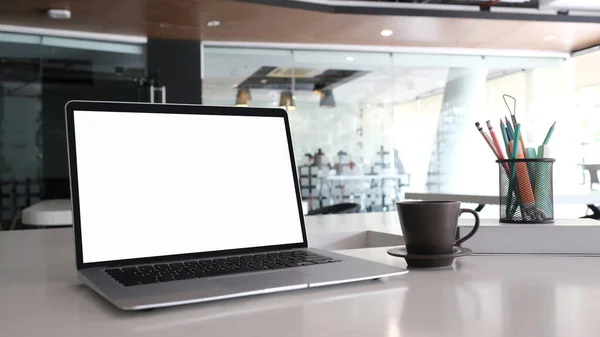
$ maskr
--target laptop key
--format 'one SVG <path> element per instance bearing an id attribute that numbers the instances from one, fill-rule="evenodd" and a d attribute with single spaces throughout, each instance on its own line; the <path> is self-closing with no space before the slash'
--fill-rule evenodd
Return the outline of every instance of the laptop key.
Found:
<path id="1" fill-rule="evenodd" d="M 106 273 L 112 276 L 122 275 L 124 273 L 121 269 L 117 268 L 112 268 L 114 269 L 105 269 Z"/>
<path id="2" fill-rule="evenodd" d="M 141 284 L 140 283 L 140 282 L 136 280 L 132 280 L 128 281 L 125 281 L 121 282 L 121 284 L 127 287 L 137 285 Z"/>
<path id="3" fill-rule="evenodd" d="M 188 274 L 186 273 L 181 273 L 183 274 L 179 274 L 176 276 L 175 277 L 176 280 L 182 280 L 195 278 L 195 275 Z"/>
<path id="4" fill-rule="evenodd" d="M 175 278 L 171 275 L 165 275 L 158 277 L 158 281 L 163 282 L 167 282 L 175 280 Z"/>
<path id="5" fill-rule="evenodd" d="M 283 265 L 273 264 L 269 264 L 265 266 L 270 269 L 278 269 L 287 268 L 287 266 Z"/>
<path id="6" fill-rule="evenodd" d="M 312 263 L 317 264 L 322 264 L 329 263 L 330 260 L 311 260 Z"/>
<path id="7" fill-rule="evenodd" d="M 306 261 L 308 262 L 301 262 L 297 264 L 300 266 L 306 266 L 313 265 L 313 263 L 311 262 Z"/>
<path id="8" fill-rule="evenodd" d="M 328 258 L 320 257 L 322 258 L 314 259 L 304 260 L 300 262 L 311 262 L 322 261 L 326 261 L 326 262 L 331 260 L 333 259 Z"/>
<path id="9" fill-rule="evenodd" d="M 158 282 L 157 278 L 151 277 L 147 277 L 149 278 L 143 278 L 141 281 L 142 284 L 147 284 L 156 283 Z"/>

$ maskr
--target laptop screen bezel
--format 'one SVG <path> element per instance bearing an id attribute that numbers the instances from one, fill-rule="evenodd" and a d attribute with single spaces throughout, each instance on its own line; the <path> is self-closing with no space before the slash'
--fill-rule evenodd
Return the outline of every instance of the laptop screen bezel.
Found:
<path id="1" fill-rule="evenodd" d="M 277 108 L 257 108 L 189 105 L 183 104 L 162 104 L 115 102 L 69 101 L 65 107 L 70 180 L 73 226 L 75 241 L 77 270 L 96 267 L 107 267 L 131 264 L 158 263 L 166 261 L 209 258 L 214 256 L 244 254 L 267 251 L 304 248 L 308 247 L 298 176 L 293 149 L 289 120 L 285 110 Z M 293 177 L 302 235 L 302 242 L 287 244 L 212 251 L 159 256 L 83 263 L 83 245 L 81 231 L 80 211 L 77 168 L 77 155 L 75 138 L 74 111 L 106 111 L 118 113 L 152 113 L 237 116 L 275 117 L 283 118 L 284 122 Z M 106 242 L 108 247 L 111 242 Z"/>

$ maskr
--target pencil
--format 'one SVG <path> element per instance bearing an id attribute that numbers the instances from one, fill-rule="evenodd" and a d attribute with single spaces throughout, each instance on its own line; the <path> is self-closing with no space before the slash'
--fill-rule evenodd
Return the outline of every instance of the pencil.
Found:
<path id="1" fill-rule="evenodd" d="M 495 148 L 497 152 L 499 159 L 505 159 L 504 154 L 501 147 L 497 137 L 494 131 L 490 121 L 488 120 L 486 123 Z"/>
<path id="2" fill-rule="evenodd" d="M 490 121 L 489 120 L 485 122 L 489 130 L 493 143 L 498 154 L 498 159 L 505 159 L 508 157 L 505 157 L 501 146 L 495 133 Z M 509 174 L 509 167 L 507 163 L 502 163 L 502 165 L 507 175 Z"/>
<path id="3" fill-rule="evenodd" d="M 476 122 L 475 125 L 485 140 L 497 159 L 501 159 L 494 146 L 491 139 L 484 131 L 479 122 Z"/>
<path id="4" fill-rule="evenodd" d="M 543 145 L 547 145 L 554 131 L 555 126 L 556 122 L 557 121 L 555 121 L 550 128 L 547 134 L 543 143 Z"/>

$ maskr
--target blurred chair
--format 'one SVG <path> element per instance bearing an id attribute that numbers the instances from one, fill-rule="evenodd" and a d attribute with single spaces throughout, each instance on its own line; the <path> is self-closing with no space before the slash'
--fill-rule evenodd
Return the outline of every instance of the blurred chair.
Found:
<path id="1" fill-rule="evenodd" d="M 590 188 L 591 190 L 595 190 L 593 185 L 600 184 L 599 176 L 598 172 L 600 171 L 600 164 L 586 164 L 582 166 L 584 170 L 589 172 L 590 182 Z"/>
<path id="2" fill-rule="evenodd" d="M 354 213 L 360 212 L 361 208 L 361 204 L 349 203 L 342 203 L 325 207 L 309 211 L 307 214 L 308 216 L 313 215 L 339 214 Z"/>

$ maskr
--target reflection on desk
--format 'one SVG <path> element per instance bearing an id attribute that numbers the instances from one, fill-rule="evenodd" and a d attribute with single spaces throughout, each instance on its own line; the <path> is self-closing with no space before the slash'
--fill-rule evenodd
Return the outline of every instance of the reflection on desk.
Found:
<path id="1" fill-rule="evenodd" d="M 89 337 L 122 336 L 168 337 L 199 335 L 205 336 L 335 336 L 352 337 L 356 336 L 517 337 L 595 337 L 600 336 L 600 320 L 596 319 L 600 306 L 600 269 L 596 268 L 600 258 L 537 256 L 469 256 L 460 259 L 453 268 L 438 270 L 412 270 L 409 274 L 384 280 L 253 297 L 143 312 L 131 313 L 116 310 L 93 292 L 79 283 L 76 278 L 72 229 L 51 229 L 40 231 L 0 232 L 0 323 L 3 336 Z M 388 225 L 374 223 L 376 217 L 394 219 L 384 214 L 369 218 L 361 218 L 354 215 L 316 217 L 328 231 L 344 229 L 343 224 L 352 223 L 355 228 L 364 227 L 386 229 Z M 339 251 L 341 253 L 402 267 L 406 266 L 404 260 L 386 255 L 387 247 Z"/>

